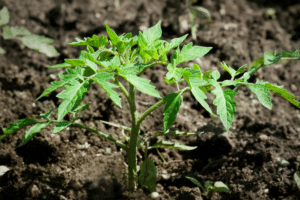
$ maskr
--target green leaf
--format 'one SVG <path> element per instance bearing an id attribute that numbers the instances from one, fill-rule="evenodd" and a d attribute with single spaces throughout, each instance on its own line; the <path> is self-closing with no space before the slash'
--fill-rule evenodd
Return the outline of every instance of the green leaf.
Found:
<path id="1" fill-rule="evenodd" d="M 22 37 L 27 35 L 31 35 L 31 33 L 24 27 L 11 27 L 5 26 L 3 29 L 3 38 L 6 40 L 13 39 L 17 39 L 18 37 Z"/>
<path id="2" fill-rule="evenodd" d="M 268 51 L 264 53 L 264 65 L 270 65 L 274 63 L 272 60 L 274 60 L 276 57 L 275 53 L 273 53 L 269 51 Z"/>
<path id="3" fill-rule="evenodd" d="M 175 120 L 180 107 L 183 99 L 181 95 L 181 93 L 172 93 L 168 95 L 164 98 L 165 103 L 166 102 L 167 102 L 166 106 L 165 106 L 163 114 L 164 114 L 164 120 L 163 118 L 164 124 L 164 132 L 166 132 L 173 123 Z"/>
<path id="4" fill-rule="evenodd" d="M 171 49 L 175 48 L 181 44 L 186 38 L 188 35 L 188 34 L 185 35 L 179 38 L 175 38 L 170 41 L 170 43 L 167 43 L 165 49 L 164 47 L 164 51 L 163 54 L 167 54 Z"/>
<path id="5" fill-rule="evenodd" d="M 115 88 L 119 87 L 114 84 L 106 81 L 112 79 L 114 76 L 114 74 L 105 72 L 99 72 L 94 79 L 105 91 L 109 96 L 113 102 L 117 104 L 119 107 L 123 107 L 121 105 L 121 100 L 118 93 L 113 90 L 113 88 Z"/>
<path id="6" fill-rule="evenodd" d="M 67 68 L 72 67 L 72 65 L 65 62 L 65 63 L 58 64 L 51 66 L 48 67 L 54 69 L 61 68 Z"/>
<path id="7" fill-rule="evenodd" d="M 101 34 L 100 39 L 97 35 L 93 35 L 92 38 L 84 38 L 84 40 L 78 39 L 80 38 L 75 38 L 76 40 L 76 42 L 68 43 L 70 45 L 87 45 L 92 46 L 98 48 L 107 46 L 108 42 L 107 37 L 102 35 Z"/>
<path id="8" fill-rule="evenodd" d="M 9 127 L 5 128 L 2 128 L 2 129 L 5 135 L 6 134 L 11 134 L 19 130 L 24 127 L 28 126 L 29 125 L 35 124 L 37 122 L 33 119 L 26 118 L 21 120 L 20 120 L 16 122 L 12 123 L 9 124 Z"/>
<path id="9" fill-rule="evenodd" d="M 206 189 L 209 190 L 214 190 L 214 186 L 207 182 L 205 184 Z"/>
<path id="10" fill-rule="evenodd" d="M 177 149 L 180 150 L 193 150 L 197 148 L 197 146 L 189 146 L 180 144 L 176 142 L 162 141 L 160 141 L 150 147 L 148 147 L 148 149 L 161 148 Z"/>
<path id="11" fill-rule="evenodd" d="M 163 131 L 157 132 L 151 137 L 166 136 L 184 136 L 197 135 L 201 134 L 204 132 L 198 133 L 190 133 L 186 132 L 174 131 L 169 131 L 169 130 L 165 132 Z"/>
<path id="12" fill-rule="evenodd" d="M 55 90 L 64 86 L 68 83 L 67 82 L 63 80 L 64 81 L 55 81 L 51 83 L 52 85 L 52 86 L 46 89 L 36 100 L 38 100 L 44 96 L 48 95 L 49 94 Z"/>
<path id="13" fill-rule="evenodd" d="M 235 105 L 236 107 L 236 103 L 233 98 L 237 93 L 235 91 L 228 89 L 227 89 L 223 92 L 222 88 L 221 87 L 217 81 L 213 79 L 209 79 L 208 82 L 216 88 L 211 92 L 216 95 L 216 97 L 213 102 L 214 105 L 217 106 L 217 114 L 219 115 L 222 122 L 227 131 L 228 131 L 232 123 L 234 116 L 235 111 L 236 113 Z"/>
<path id="14" fill-rule="evenodd" d="M 161 25 L 161 21 L 159 21 L 156 25 L 148 29 L 148 31 L 144 31 L 143 34 L 144 37 L 148 44 L 154 42 L 154 41 L 159 39 L 162 35 Z"/>
<path id="15" fill-rule="evenodd" d="M 192 41 L 190 44 L 184 45 L 179 55 L 179 59 L 178 64 L 181 63 L 186 62 L 190 60 L 194 60 L 195 59 L 203 56 L 209 52 L 212 48 L 212 47 L 194 46 L 193 45 Z"/>
<path id="16" fill-rule="evenodd" d="M 202 106 L 204 108 L 212 115 L 215 116 L 215 115 L 211 110 L 209 106 L 206 102 L 205 99 L 207 99 L 207 98 L 204 92 L 200 89 L 198 88 L 200 87 L 192 87 L 191 91 L 195 98 Z"/>
<path id="17" fill-rule="evenodd" d="M 268 82 L 259 81 L 261 80 L 257 79 L 257 82 L 253 84 L 248 84 L 246 85 L 257 97 L 263 106 L 264 106 L 270 110 L 272 109 L 272 104 L 269 91 L 265 86 L 265 84 Z"/>
<path id="18" fill-rule="evenodd" d="M 199 181 L 195 179 L 190 177 L 184 176 L 188 179 L 193 183 L 202 189 L 204 190 L 202 191 L 205 191 L 204 187 L 199 183 L 201 182 L 197 182 Z"/>
<path id="19" fill-rule="evenodd" d="M 190 6 L 189 9 L 192 15 L 200 19 L 209 20 L 211 19 L 211 15 L 209 11 L 203 7 L 197 6 Z"/>
<path id="20" fill-rule="evenodd" d="M 24 45 L 31 49 L 35 50 L 48 56 L 49 57 L 56 57 L 60 55 L 54 47 L 54 46 L 50 45 L 54 42 L 53 41 L 52 39 L 41 36 L 35 35 L 25 35 L 24 37 L 20 38 L 20 39 Z"/>
<path id="21" fill-rule="evenodd" d="M 207 84 L 207 81 L 201 79 L 201 71 L 199 70 L 192 70 L 187 68 L 186 70 L 185 68 L 186 73 L 185 73 L 184 77 L 187 81 L 191 88 L 191 91 L 194 96 L 199 103 L 212 115 L 215 116 L 215 115 L 211 110 L 209 106 L 205 101 L 207 98 L 205 94 L 199 87 L 201 87 Z"/>
<path id="22" fill-rule="evenodd" d="M 75 80 L 71 80 L 73 81 L 70 81 L 70 85 L 66 85 L 65 88 L 67 89 L 63 91 L 56 96 L 57 97 L 63 99 L 63 102 L 59 105 L 58 110 L 58 117 L 57 115 L 58 120 L 61 120 L 65 115 L 71 111 L 72 111 L 77 108 L 78 105 L 80 104 L 84 97 L 87 91 L 89 90 L 91 83 L 90 81 L 85 81 L 81 83 Z"/>
<path id="23" fill-rule="evenodd" d="M 224 62 L 220 64 L 222 65 L 222 66 L 231 76 L 232 77 L 234 78 L 235 74 L 236 74 L 236 70 L 235 70 L 229 66 L 226 66 L 228 65 Z"/>
<path id="24" fill-rule="evenodd" d="M 296 182 L 298 187 L 300 187 L 300 174 L 298 173 L 294 173 L 294 179 Z"/>
<path id="25" fill-rule="evenodd" d="M 4 6 L 0 11 L 0 26 L 2 26 L 8 23 L 9 21 L 9 14 L 8 9 Z"/>
<path id="26" fill-rule="evenodd" d="M 242 66 L 236 71 L 235 77 L 236 76 L 245 72 L 246 70 L 247 64 L 246 64 Z"/>
<path id="27" fill-rule="evenodd" d="M 214 183 L 214 187 L 216 192 L 222 192 L 231 193 L 231 192 L 227 186 L 222 182 L 220 181 L 218 181 Z"/>
<path id="28" fill-rule="evenodd" d="M 153 192 L 156 190 L 157 172 L 156 167 L 154 163 L 151 159 L 146 158 L 143 162 L 141 166 L 140 167 L 140 172 L 138 177 L 139 183 L 142 185 L 140 186 L 144 187 L 151 191 L 149 192 Z"/>
<path id="29" fill-rule="evenodd" d="M 64 59 L 65 63 L 70 64 L 72 66 L 81 66 L 86 64 L 87 63 L 83 60 L 79 59 Z"/>
<path id="30" fill-rule="evenodd" d="M 51 113 L 54 108 L 51 108 L 50 110 L 45 113 L 38 115 L 41 117 L 43 117 L 49 119 L 49 117 Z"/>
<path id="31" fill-rule="evenodd" d="M 88 109 L 89 109 L 89 104 L 91 103 L 87 103 L 85 104 L 84 104 L 77 108 L 73 111 L 71 112 L 74 113 L 75 115 L 78 114 L 81 110 Z"/>
<path id="32" fill-rule="evenodd" d="M 295 100 L 297 96 L 295 96 L 291 94 L 288 93 L 287 90 L 281 88 L 284 86 L 277 86 L 273 84 L 267 83 L 265 85 L 265 89 L 266 88 L 279 95 L 283 98 L 287 100 L 292 104 L 299 108 L 300 108 L 300 102 L 299 102 Z"/>
<path id="33" fill-rule="evenodd" d="M 68 126 L 72 124 L 72 122 L 64 121 L 59 122 L 54 128 L 53 131 L 54 135 L 55 134 L 67 128 Z"/>
<path id="34" fill-rule="evenodd" d="M 43 127 L 44 128 L 52 122 L 47 122 L 45 123 L 39 123 L 30 128 L 29 131 L 27 131 L 25 135 L 22 139 L 22 142 L 17 146 L 20 147 L 24 145 L 32 138 L 38 133 L 42 131 Z"/>
<path id="35" fill-rule="evenodd" d="M 119 43 L 123 43 L 122 42 L 117 34 L 111 29 L 110 28 L 105 22 L 106 28 L 106 30 L 108 34 L 110 39 L 112 42 L 114 46 L 119 47 L 117 46 L 121 44 Z M 119 51 L 119 48 L 118 49 Z"/>
<path id="36" fill-rule="evenodd" d="M 127 74 L 125 75 L 121 75 L 129 82 L 140 91 L 154 97 L 161 98 L 161 97 L 156 89 L 155 91 L 155 86 L 153 86 L 150 84 L 148 83 L 151 81 L 134 75 Z"/>

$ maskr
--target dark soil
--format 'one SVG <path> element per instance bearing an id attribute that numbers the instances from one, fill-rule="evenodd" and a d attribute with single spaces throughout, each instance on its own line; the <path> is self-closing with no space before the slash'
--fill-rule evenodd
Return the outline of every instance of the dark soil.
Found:
<path id="1" fill-rule="evenodd" d="M 185 145 L 198 146 L 197 150 L 185 151 L 158 149 L 168 163 L 163 163 L 156 150 L 149 151 L 149 157 L 154 160 L 158 173 L 158 180 L 156 190 L 160 195 L 159 199 L 194 200 L 207 199 L 203 192 L 184 176 L 193 177 L 202 183 L 220 181 L 224 182 L 233 193 L 217 193 L 212 199 L 267 200 L 295 200 L 300 199 L 300 191 L 293 178 L 294 173 L 300 171 L 300 110 L 280 97 L 271 93 L 273 108 L 269 110 L 261 105 L 257 98 L 246 88 L 241 88 L 236 96 L 237 108 L 231 129 L 226 132 L 220 120 L 212 118 L 190 94 L 185 94 L 183 104 L 172 129 L 199 133 L 204 131 L 203 135 L 177 138 L 165 138 L 169 141 L 177 141 Z M 13 40 L 7 41 L 1 39 L 1 46 L 8 52 L 0 57 L 0 125 L 5 128 L 12 122 L 46 112 L 53 106 L 58 107 L 60 101 L 55 97 L 59 91 L 37 101 L 36 98 L 65 70 L 49 71 L 48 66 L 63 63 L 65 58 L 77 58 L 82 48 L 65 44 L 74 41 L 76 37 L 82 38 L 97 35 L 106 34 L 104 21 L 119 34 L 131 32 L 135 35 L 140 31 L 155 24 L 162 19 L 163 39 L 169 40 L 190 32 L 184 25 L 188 22 L 188 14 L 184 8 L 184 1 L 170 0 L 88 0 L 84 1 L 76 0 L 0 0 L 0 8 L 6 5 L 10 14 L 9 26 L 25 26 L 30 32 L 55 39 L 54 45 L 61 55 L 56 58 L 49 58 L 42 54 L 24 47 L 19 41 Z M 150 199 L 150 194 L 146 189 L 140 188 L 134 193 L 126 191 L 124 174 L 126 170 L 126 157 L 115 144 L 90 132 L 73 127 L 54 136 L 51 125 L 22 147 L 17 148 L 28 127 L 0 141 L 0 166 L 5 166 L 11 169 L 0 177 L 0 200 L 58 199 L 95 200 L 105 200 Z M 220 62 L 224 61 L 235 69 L 245 64 L 250 66 L 251 62 L 262 56 L 265 51 L 291 51 L 300 48 L 300 0 L 271 1 L 263 0 L 199 0 L 197 4 L 211 11 L 213 22 L 208 24 L 199 21 L 198 41 L 193 41 L 196 45 L 213 47 L 212 51 L 202 58 L 194 61 L 200 65 L 202 71 L 217 70 L 221 72 L 221 80 L 229 79 L 229 74 L 221 67 Z M 124 141 L 119 129 L 103 124 L 98 120 L 105 120 L 130 126 L 130 117 L 126 101 L 122 102 L 123 110 L 119 109 L 100 88 L 93 85 L 83 102 L 91 102 L 89 110 L 82 112 L 81 119 L 82 123 L 107 133 L 120 140 Z M 300 97 L 300 60 L 283 64 L 278 64 L 262 69 L 251 78 L 251 83 L 258 79 L 281 85 L 290 93 Z M 156 66 L 145 73 L 163 96 L 176 89 L 166 84 L 163 77 L 166 73 L 166 67 Z M 150 133 L 163 129 L 163 107 L 160 107 L 143 121 L 141 134 Z M 138 110 L 144 110 L 157 101 L 144 94 L 137 93 Z M 276 20 L 264 14 L 270 6 L 276 9 Z M 208 103 L 216 114 L 216 108 L 213 104 L 214 95 L 208 94 Z M 278 163 L 278 159 L 286 160 L 289 164 L 286 168 Z M 143 152 L 139 151 L 138 164 L 145 158 Z M 193 40 L 189 35 L 184 44 Z M 80 145 L 90 145 L 83 149 Z"/>

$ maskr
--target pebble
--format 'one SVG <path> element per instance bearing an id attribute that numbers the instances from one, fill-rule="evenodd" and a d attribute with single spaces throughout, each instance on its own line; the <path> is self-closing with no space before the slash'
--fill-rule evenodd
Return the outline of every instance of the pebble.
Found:
<path id="1" fill-rule="evenodd" d="M 158 199 L 159 197 L 159 193 L 157 192 L 152 192 L 151 195 L 150 195 L 152 199 Z"/>
<path id="2" fill-rule="evenodd" d="M 263 141 L 267 141 L 268 140 L 268 136 L 264 134 L 261 134 L 259 137 L 260 140 Z"/>
<path id="3" fill-rule="evenodd" d="M 0 176 L 4 175 L 6 172 L 10 170 L 10 169 L 5 166 L 0 166 Z"/>

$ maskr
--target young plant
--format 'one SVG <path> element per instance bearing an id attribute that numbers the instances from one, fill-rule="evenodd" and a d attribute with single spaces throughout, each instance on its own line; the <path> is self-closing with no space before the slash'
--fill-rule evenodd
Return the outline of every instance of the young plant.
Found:
<path id="1" fill-rule="evenodd" d="M 33 49 L 39 52 L 43 53 L 49 57 L 56 57 L 60 55 L 52 45 L 53 41 L 52 39 L 41 36 L 31 34 L 25 27 L 12 27 L 4 26 L 5 25 L 9 22 L 9 16 L 8 9 L 4 6 L 0 12 L 0 27 L 4 25 L 3 30 L 3 33 L 1 34 L 5 40 L 16 39 L 20 40 L 24 45 L 31 49 Z M 0 47 L 0 54 L 4 54 L 6 53 L 4 49 Z"/>
<path id="2" fill-rule="evenodd" d="M 247 73 L 245 65 L 236 70 L 221 62 L 222 67 L 231 75 L 231 79 L 219 82 L 220 75 L 219 71 L 207 71 L 203 73 L 196 64 L 191 68 L 183 68 L 177 66 L 203 56 L 210 51 L 212 47 L 195 46 L 191 43 L 184 45 L 182 49 L 178 47 L 188 35 L 173 39 L 169 42 L 159 39 L 162 35 L 160 20 L 156 25 L 133 37 L 131 33 L 123 34 L 119 36 L 106 24 L 106 29 L 110 40 L 104 35 L 99 36 L 94 35 L 90 38 L 78 39 L 69 45 L 82 45 L 87 46 L 87 51 L 81 51 L 79 59 L 64 59 L 65 63 L 54 65 L 49 68 L 66 68 L 66 74 L 59 74 L 60 81 L 56 81 L 37 98 L 37 100 L 49 94 L 58 88 L 65 87 L 65 89 L 56 96 L 63 100 L 58 108 L 56 119 L 51 119 L 50 114 L 53 109 L 32 119 L 28 118 L 12 123 L 6 128 L 2 128 L 4 135 L 0 136 L 0 141 L 25 126 L 33 125 L 26 133 L 19 146 L 26 144 L 30 139 L 50 124 L 56 124 L 52 132 L 56 134 L 70 126 L 79 127 L 95 133 L 113 142 L 120 147 L 127 153 L 128 169 L 128 190 L 133 191 L 137 188 L 138 183 L 152 192 L 155 191 L 157 173 L 155 164 L 147 155 L 147 150 L 158 148 L 167 148 L 183 150 L 191 150 L 198 148 L 162 140 L 149 147 L 149 139 L 161 136 L 187 136 L 197 134 L 169 130 L 176 117 L 183 100 L 182 94 L 190 91 L 196 99 L 211 115 L 215 116 L 206 101 L 205 93 L 210 91 L 214 87 L 212 93 L 217 96 L 213 103 L 217 108 L 217 112 L 226 130 L 230 129 L 234 116 L 236 103 L 233 99 L 241 85 L 245 85 L 256 95 L 261 103 L 268 109 L 272 108 L 269 90 L 273 91 L 289 101 L 300 109 L 300 103 L 294 99 L 297 98 L 290 94 L 280 86 L 259 80 L 255 83 L 248 82 L 249 78 L 259 69 L 283 59 L 288 60 L 299 59 L 299 51 L 276 53 L 266 52 L 264 56 L 254 61 Z M 93 83 L 102 87 L 116 105 L 122 108 L 120 95 L 113 89 L 117 88 L 123 93 L 130 107 L 131 119 L 130 127 L 103 121 L 102 122 L 122 129 L 124 140 L 130 144 L 125 144 L 107 134 L 76 122 L 79 112 L 89 107 L 89 103 L 81 105 L 80 104 Z M 168 84 L 177 86 L 177 91 L 162 97 L 148 79 L 140 77 L 144 72 L 151 67 L 158 64 L 166 66 L 167 72 L 165 79 Z M 163 129 L 151 136 L 147 134 L 140 136 L 140 125 L 149 114 L 162 105 L 165 105 L 164 110 Z M 136 106 L 136 89 L 159 100 L 144 112 L 139 113 Z M 138 147 L 145 151 L 144 161 L 138 167 L 136 155 Z M 69 122 L 63 119 L 68 114 L 72 114 L 73 118 Z M 176 48 L 169 61 L 167 55 L 173 48 Z M 122 79 L 127 81 L 129 85 L 127 89 L 120 81 Z M 229 89 L 223 90 L 224 86 L 236 86 L 233 90 Z M 180 83 L 185 80 L 188 86 L 183 88 Z M 131 133 L 129 137 L 124 133 L 125 130 Z M 235 77 L 244 74 L 239 78 Z"/>
<path id="3" fill-rule="evenodd" d="M 219 181 L 215 182 L 214 185 L 214 186 L 207 182 L 205 184 L 206 190 L 196 179 L 189 177 L 186 176 L 186 178 L 193 182 L 195 184 L 202 189 L 207 197 L 207 198 L 211 199 L 216 192 L 222 192 L 231 193 L 231 191 L 229 189 L 223 182 Z"/>
<path id="4" fill-rule="evenodd" d="M 206 23 L 211 23 L 212 21 L 210 12 L 205 8 L 200 6 L 194 6 L 193 4 L 197 2 L 199 0 L 186 0 L 186 7 L 187 7 L 190 20 L 191 24 L 191 33 L 193 40 L 196 40 L 197 38 L 198 25 L 195 20 L 198 18 L 198 19 L 202 20 Z"/>

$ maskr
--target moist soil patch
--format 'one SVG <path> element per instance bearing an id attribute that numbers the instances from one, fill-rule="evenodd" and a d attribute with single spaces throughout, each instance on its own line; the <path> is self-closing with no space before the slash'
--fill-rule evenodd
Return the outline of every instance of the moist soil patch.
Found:
<path id="1" fill-rule="evenodd" d="M 235 98 L 237 103 L 235 116 L 231 129 L 226 132 L 219 118 L 213 119 L 190 94 L 185 94 L 183 104 L 171 129 L 190 132 L 203 133 L 196 136 L 172 138 L 165 139 L 198 148 L 192 151 L 181 151 L 169 149 L 158 149 L 167 162 L 162 160 L 156 150 L 148 150 L 149 157 L 154 160 L 158 173 L 156 190 L 159 194 L 159 199 L 194 200 L 207 199 L 203 192 L 184 176 L 194 177 L 203 185 L 207 182 L 223 181 L 232 192 L 216 194 L 214 200 L 236 199 L 243 200 L 276 200 L 280 199 L 291 200 L 300 199 L 300 193 L 292 174 L 300 171 L 300 114 L 299 109 L 275 94 L 271 93 L 273 108 L 269 110 L 261 105 L 257 98 L 246 88 L 241 88 Z M 57 108 L 60 102 L 56 97 L 59 91 L 53 92 L 50 96 L 34 101 L 64 70 L 49 70 L 48 66 L 63 63 L 65 59 L 77 58 L 82 47 L 66 45 L 78 38 L 90 37 L 94 34 L 99 35 L 106 34 L 104 21 L 119 34 L 131 32 L 135 35 L 162 20 L 163 39 L 170 40 L 190 32 L 189 18 L 184 1 L 170 0 L 89 0 L 85 1 L 75 0 L 1 0 L 0 7 L 6 6 L 10 14 L 9 26 L 25 26 L 31 33 L 45 36 L 54 39 L 54 45 L 61 56 L 50 59 L 43 54 L 29 49 L 16 40 L 0 40 L 6 54 L 0 56 L 0 125 L 5 128 L 12 122 L 46 112 L 53 107 Z M 151 199 L 147 189 L 139 188 L 133 193 L 126 191 L 126 155 L 113 143 L 87 131 L 72 127 L 57 134 L 52 134 L 52 127 L 48 127 L 38 134 L 24 146 L 18 147 L 27 129 L 21 130 L 0 141 L 0 166 L 10 169 L 0 176 L 0 200 L 60 199 L 93 200 L 132 200 Z M 199 29 L 196 42 L 189 35 L 184 44 L 192 42 L 196 45 L 214 47 L 207 55 L 192 62 L 199 64 L 202 71 L 217 70 L 221 73 L 221 81 L 230 78 L 228 73 L 222 68 L 220 62 L 224 61 L 235 70 L 246 63 L 249 67 L 251 62 L 262 56 L 265 51 L 291 51 L 300 48 L 300 4 L 298 0 L 273 1 L 243 0 L 199 0 L 196 4 L 209 10 L 213 21 L 208 23 L 198 20 Z M 81 123 L 101 131 L 109 133 L 115 138 L 124 141 L 120 130 L 104 124 L 99 121 L 104 120 L 130 126 L 130 114 L 126 103 L 122 97 L 123 110 L 119 109 L 98 86 L 94 85 L 85 98 L 84 103 L 91 102 L 90 109 L 81 113 Z M 281 63 L 264 68 L 256 73 L 249 81 L 254 82 L 258 79 L 281 85 L 290 93 L 300 97 L 300 61 Z M 164 83 L 166 68 L 158 65 L 148 70 L 145 74 L 163 97 L 176 89 Z M 142 122 L 141 134 L 150 134 L 163 129 L 163 107 L 160 107 Z M 145 94 L 138 93 L 137 106 L 141 112 L 157 101 Z M 216 114 L 216 108 L 213 104 L 214 95 L 209 92 L 207 102 Z M 267 8 L 276 8 L 276 19 L 266 15 Z M 138 164 L 143 161 L 144 152 L 138 151 Z M 288 166 L 281 165 L 278 160 L 287 160 Z"/>

